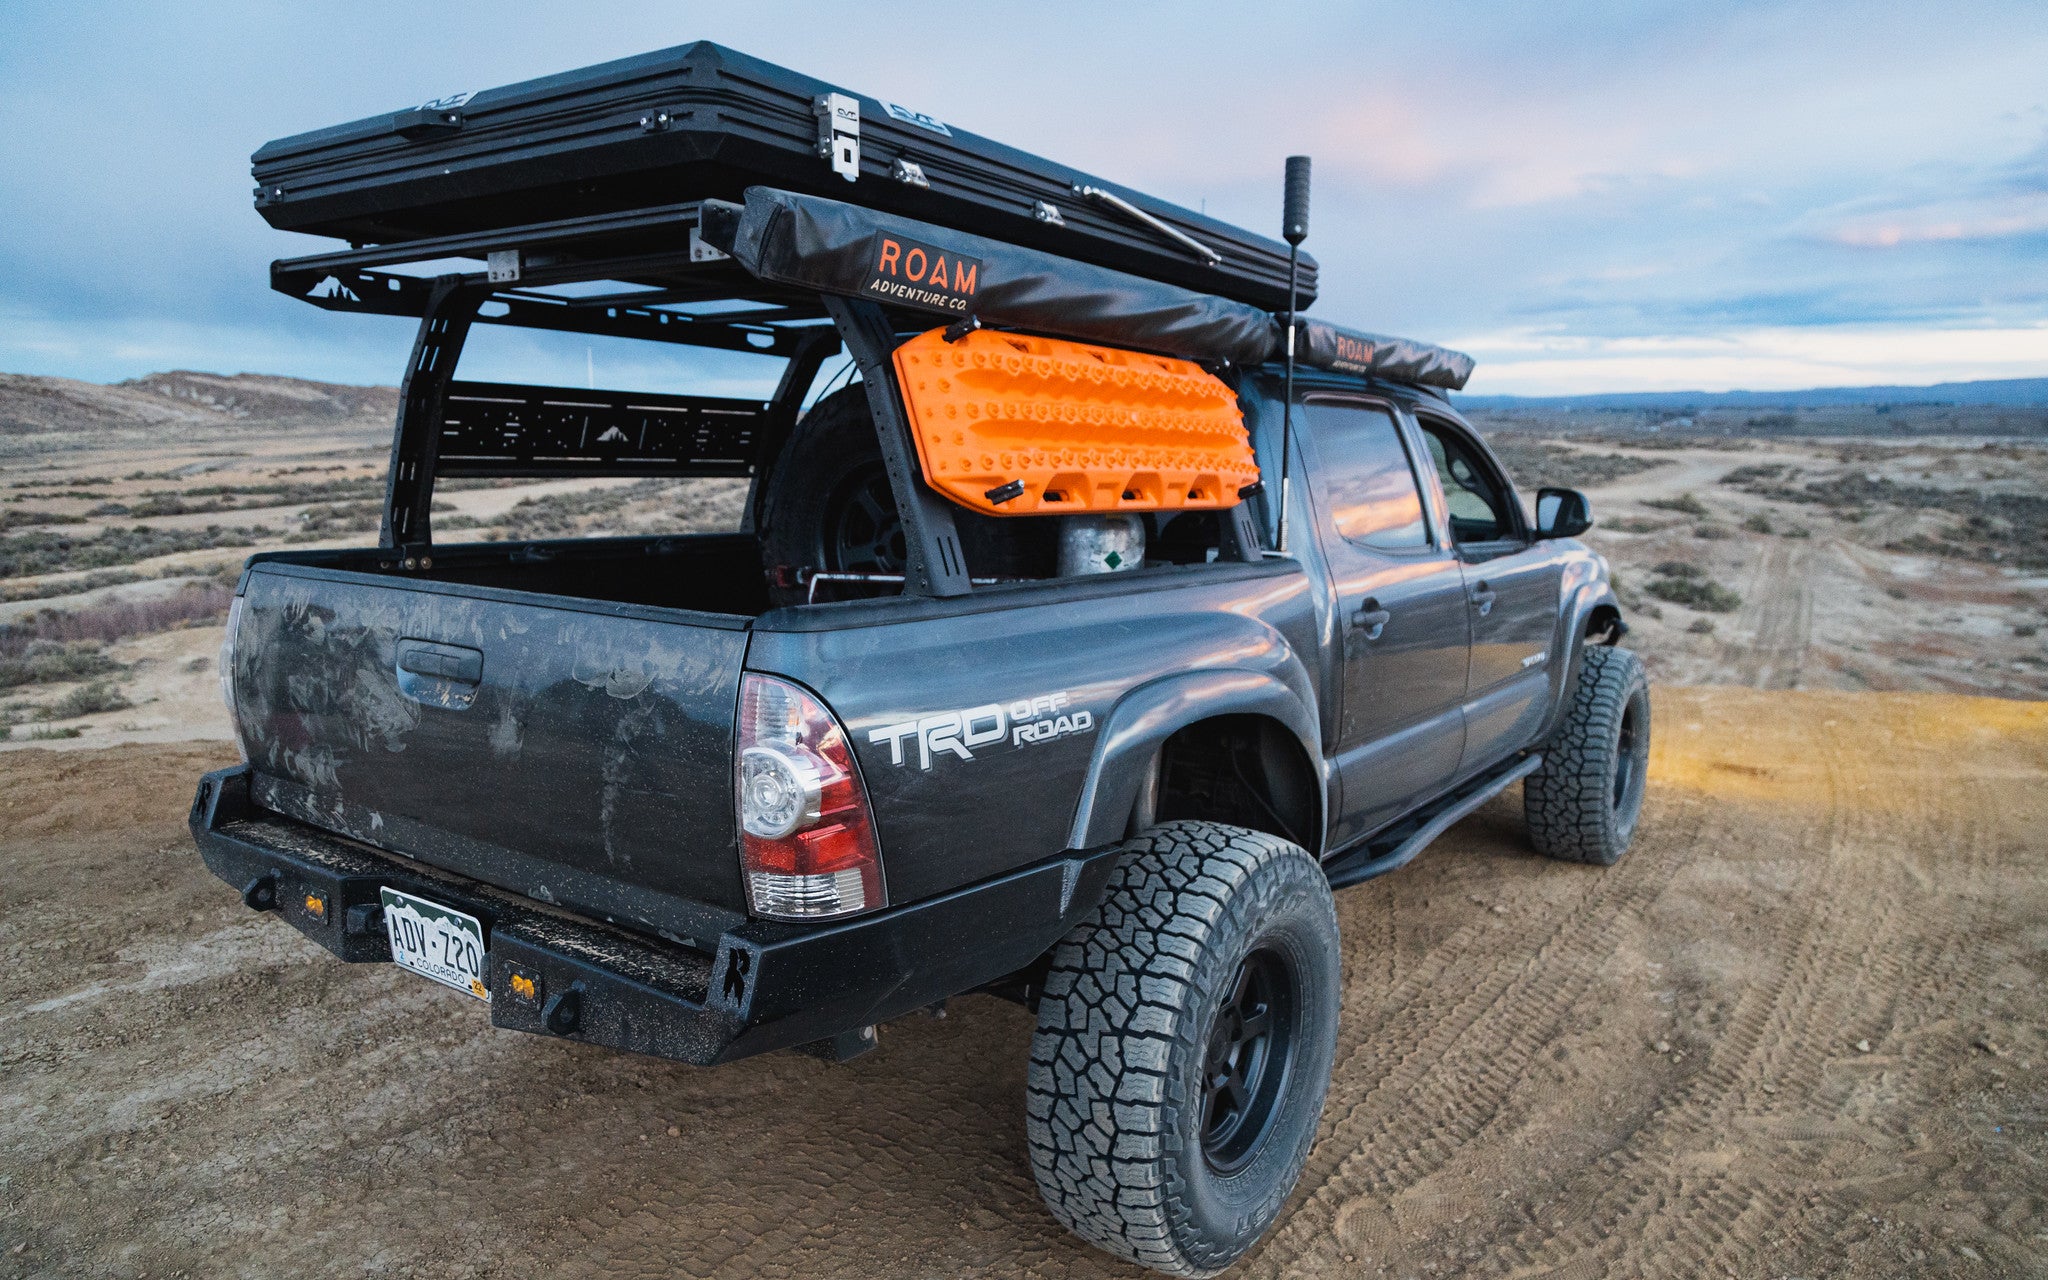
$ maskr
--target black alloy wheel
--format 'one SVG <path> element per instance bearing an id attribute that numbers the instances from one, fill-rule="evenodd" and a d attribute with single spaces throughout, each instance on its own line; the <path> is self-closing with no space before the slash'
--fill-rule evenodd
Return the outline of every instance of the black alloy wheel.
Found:
<path id="1" fill-rule="evenodd" d="M 853 469 L 834 487 L 826 505 L 820 561 L 832 571 L 854 573 L 902 573 L 907 560 L 907 543 L 885 467 L 877 463 Z"/>
<path id="2" fill-rule="evenodd" d="M 1636 741 L 1639 730 L 1638 701 L 1633 699 L 1624 705 L 1615 753 L 1616 759 L 1612 796 L 1613 807 L 1619 812 L 1629 804 L 1639 780 L 1640 772 Z"/>
<path id="3" fill-rule="evenodd" d="M 1208 1034 L 1203 1072 L 1202 1149 L 1207 1162 L 1217 1173 L 1230 1174 L 1244 1167 L 1256 1155 L 1271 1127 L 1297 1042 L 1295 982 L 1280 954 L 1263 948 L 1247 956 L 1239 968 L 1230 995 L 1218 1009 Z"/>

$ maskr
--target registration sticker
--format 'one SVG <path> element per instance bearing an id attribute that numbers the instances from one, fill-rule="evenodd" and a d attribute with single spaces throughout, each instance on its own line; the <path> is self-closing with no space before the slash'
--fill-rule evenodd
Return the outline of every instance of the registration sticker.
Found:
<path id="1" fill-rule="evenodd" d="M 483 929 L 476 917 L 386 887 L 380 887 L 380 898 L 394 962 L 418 974 L 488 1002 L 491 996 L 483 981 L 486 953 Z"/>

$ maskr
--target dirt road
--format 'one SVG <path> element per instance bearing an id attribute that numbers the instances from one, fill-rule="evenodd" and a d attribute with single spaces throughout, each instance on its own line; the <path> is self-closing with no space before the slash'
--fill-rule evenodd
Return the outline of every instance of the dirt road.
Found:
<path id="1" fill-rule="evenodd" d="M 1236 1274 L 1447 1277 L 2048 1275 L 2048 705 L 1931 695 L 1660 690 L 1652 790 L 1639 847 L 1613 871 L 1545 864 L 1526 852 L 1511 803 L 1481 811 L 1405 872 L 1340 894 L 1348 1000 L 1325 1129 L 1288 1217 Z M 1040 1207 L 1022 1156 L 1025 1011 L 981 997 L 884 1029 L 882 1050 L 841 1068 L 783 1055 L 707 1072 L 490 1030 L 473 1002 L 386 966 L 344 968 L 276 921 L 249 913 L 199 866 L 180 824 L 193 778 L 222 748 L 198 743 L 0 756 L 0 1276 L 894 1276 L 1135 1274 L 1063 1236 Z"/>

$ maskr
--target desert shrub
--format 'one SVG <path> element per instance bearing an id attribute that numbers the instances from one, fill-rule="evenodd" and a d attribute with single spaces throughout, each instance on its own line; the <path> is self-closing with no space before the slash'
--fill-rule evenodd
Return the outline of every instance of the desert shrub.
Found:
<path id="1" fill-rule="evenodd" d="M 1694 536 L 1701 539 L 1716 540 L 1725 539 L 1731 536 L 1726 528 L 1718 525 L 1702 524 L 1694 529 Z"/>
<path id="2" fill-rule="evenodd" d="M 22 533 L 0 538 L 0 577 L 20 577 L 73 570 L 111 567 L 181 552 L 232 546 L 248 546 L 272 537 L 271 531 L 262 527 L 226 527 L 214 525 L 201 529 L 157 528 L 143 526 L 107 528 L 97 535 L 82 537 L 46 532 Z"/>
<path id="3" fill-rule="evenodd" d="M 1720 477 L 1717 483 L 1738 486 L 1778 479 L 1786 473 L 1787 467 L 1781 464 L 1751 464 L 1735 468 Z"/>
<path id="4" fill-rule="evenodd" d="M 1697 618 L 1688 626 L 1687 630 L 1690 634 L 1701 635 L 1710 635 L 1716 630 L 1715 624 L 1711 619 L 1703 618 Z"/>
<path id="5" fill-rule="evenodd" d="M 0 628 L 0 658 L 20 657 L 30 645 L 52 642 L 105 644 L 137 635 L 153 634 L 192 624 L 223 619 L 232 600 L 232 583 L 218 580 L 191 581 L 178 590 L 148 599 L 112 601 L 70 610 L 45 609 L 26 620 Z"/>
<path id="6" fill-rule="evenodd" d="M 1652 571 L 1656 576 L 1683 579 L 1694 579 L 1702 576 L 1702 571 L 1696 566 L 1683 561 L 1667 560 L 1657 564 Z"/>
<path id="7" fill-rule="evenodd" d="M 1643 505 L 1651 508 L 1670 511 L 1693 516 L 1704 516 L 1709 514 L 1708 508 L 1691 493 L 1687 492 L 1672 498 L 1652 499 L 1644 500 Z"/>
<path id="8" fill-rule="evenodd" d="M 0 510 L 0 532 L 6 532 L 23 527 L 77 524 L 84 522 L 81 516 L 38 510 Z"/>
<path id="9" fill-rule="evenodd" d="M 1520 486 L 1532 489 L 1544 486 L 1594 488 L 1642 471 L 1670 464 L 1660 459 L 1648 459 L 1617 453 L 1593 453 L 1562 447 L 1551 443 L 1513 438 L 1496 433 L 1488 435 L 1488 442 L 1503 465 Z"/>
<path id="10" fill-rule="evenodd" d="M 1740 607 L 1740 595 L 1696 573 L 1688 576 L 1665 576 L 1654 579 L 1644 587 L 1648 594 L 1665 601 L 1705 612 L 1728 613 Z"/>
<path id="11" fill-rule="evenodd" d="M 300 517 L 301 528 L 291 536 L 293 541 L 312 540 L 347 533 L 377 530 L 382 516 L 382 503 L 375 501 L 321 504 L 307 507 Z"/>
<path id="12" fill-rule="evenodd" d="M 106 586 L 123 584 L 142 580 L 143 575 L 129 570 L 105 570 L 87 574 L 81 578 L 55 582 L 21 584 L 0 592 L 0 601 L 13 602 L 73 594 Z"/>
<path id="13" fill-rule="evenodd" d="M 1759 512 L 1751 515 L 1743 522 L 1743 528 L 1748 531 L 1761 534 L 1772 534 L 1774 529 L 1767 515 Z"/>
<path id="14" fill-rule="evenodd" d="M 122 694 L 110 681 L 96 681 L 75 689 L 54 703 L 39 709 L 38 718 L 46 720 L 66 720 L 99 713 L 130 708 L 135 704 Z"/>
<path id="15" fill-rule="evenodd" d="M 40 727 L 32 730 L 27 736 L 27 740 L 60 740 L 77 739 L 83 735 L 83 730 L 75 726 L 67 727 Z"/>
<path id="16" fill-rule="evenodd" d="M 35 684 L 63 683 L 114 674 L 124 669 L 93 644 L 66 645 L 44 641 L 30 642 L 18 656 L 0 656 L 0 690 Z"/>

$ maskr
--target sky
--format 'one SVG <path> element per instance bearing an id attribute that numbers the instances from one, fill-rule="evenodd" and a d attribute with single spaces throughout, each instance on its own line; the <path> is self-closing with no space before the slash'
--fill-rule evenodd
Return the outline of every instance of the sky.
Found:
<path id="1" fill-rule="evenodd" d="M 335 245 L 267 228 L 250 204 L 249 154 L 267 139 L 705 37 L 1273 236 L 1278 234 L 1282 158 L 1307 152 L 1316 163 L 1309 249 L 1323 266 L 1316 314 L 1354 327 L 1445 343 L 1478 357 L 1471 393 L 1573 395 L 1604 391 L 1766 389 L 2048 376 L 2048 3 L 2039 0 L 1789 3 L 1636 0 L 1283 6 L 1189 0 L 1163 4 L 653 3 L 105 3 L 0 1 L 0 370 L 110 381 L 168 368 L 277 373 L 340 382 L 395 383 L 411 338 L 411 322 L 325 313 L 268 291 L 267 262 Z"/>

